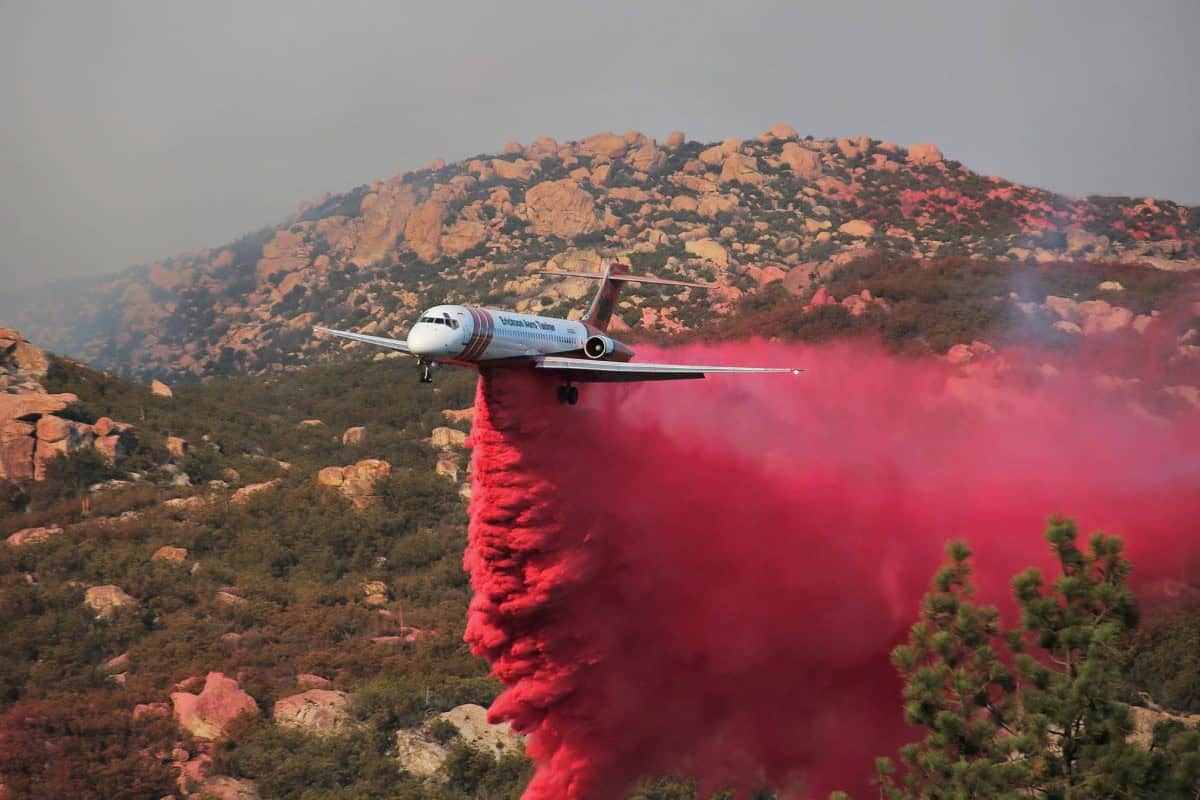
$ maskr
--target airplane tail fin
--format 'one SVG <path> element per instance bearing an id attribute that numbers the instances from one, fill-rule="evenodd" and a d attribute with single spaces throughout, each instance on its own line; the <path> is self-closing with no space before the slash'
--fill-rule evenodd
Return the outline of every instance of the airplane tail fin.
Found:
<path id="1" fill-rule="evenodd" d="M 603 273 L 538 270 L 540 274 L 601 280 L 601 284 L 588 310 L 582 317 L 583 322 L 601 331 L 607 330 L 619 295 L 622 283 L 633 282 L 650 284 L 682 286 L 707 289 L 716 288 L 716 284 L 706 284 L 682 281 L 651 276 L 634 275 L 626 272 L 620 263 L 613 262 L 608 265 Z"/>

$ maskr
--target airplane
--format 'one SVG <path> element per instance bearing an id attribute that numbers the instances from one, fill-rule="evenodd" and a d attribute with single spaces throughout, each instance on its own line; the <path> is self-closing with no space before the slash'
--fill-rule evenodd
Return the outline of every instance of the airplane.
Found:
<path id="1" fill-rule="evenodd" d="M 608 327 L 623 283 L 630 282 L 711 289 L 716 286 L 628 273 L 620 263 L 612 262 L 602 273 L 537 270 L 539 274 L 600 280 L 600 286 L 587 312 L 577 321 L 463 305 L 438 305 L 425 310 L 411 329 L 406 341 L 315 326 L 317 332 L 394 350 L 415 357 L 421 370 L 420 383 L 432 383 L 432 368 L 443 363 L 485 370 L 496 368 L 531 368 L 561 380 L 556 398 L 563 404 L 576 405 L 580 396 L 575 382 L 622 382 L 699 379 L 710 373 L 789 373 L 798 376 L 800 369 L 633 362 L 634 350 L 608 335 Z"/>

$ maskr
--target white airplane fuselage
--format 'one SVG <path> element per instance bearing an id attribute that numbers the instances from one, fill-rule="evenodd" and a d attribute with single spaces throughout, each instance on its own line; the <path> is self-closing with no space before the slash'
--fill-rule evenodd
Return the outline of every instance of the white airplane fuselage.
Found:
<path id="1" fill-rule="evenodd" d="M 589 339 L 596 339 L 591 346 L 607 350 L 602 354 L 607 360 L 627 362 L 635 355 L 629 348 L 582 322 L 464 305 L 439 305 L 425 310 L 408 333 L 407 344 L 412 354 L 426 361 L 470 365 L 549 355 L 583 354 Z"/>
<path id="2" fill-rule="evenodd" d="M 714 285 L 627 273 L 621 264 L 612 263 L 601 273 L 554 271 L 546 273 L 559 276 L 600 280 L 600 286 L 588 310 L 576 321 L 463 305 L 448 304 L 431 307 L 422 313 L 405 340 L 315 326 L 316 332 L 405 353 L 418 359 L 421 383 L 432 383 L 432 369 L 438 363 L 475 367 L 483 371 L 495 368 L 528 368 L 558 380 L 558 401 L 574 406 L 579 398 L 578 382 L 630 382 L 699 379 L 710 373 L 800 373 L 797 369 L 778 367 L 755 367 L 633 362 L 634 351 L 606 334 L 624 282 L 679 286 L 707 289 Z"/>

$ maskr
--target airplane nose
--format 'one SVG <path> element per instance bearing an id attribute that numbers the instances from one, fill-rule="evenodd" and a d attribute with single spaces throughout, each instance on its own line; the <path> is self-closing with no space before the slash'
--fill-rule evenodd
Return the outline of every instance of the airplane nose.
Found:
<path id="1" fill-rule="evenodd" d="M 430 357 L 450 355 L 454 348 L 454 340 L 457 332 L 449 328 L 428 324 L 420 324 L 412 327 L 407 341 L 410 351 L 416 355 Z"/>
<path id="2" fill-rule="evenodd" d="M 407 341 L 408 346 L 411 352 L 420 356 L 435 355 L 438 346 L 437 337 L 435 331 L 431 330 L 432 326 L 416 325 L 410 330 Z"/>

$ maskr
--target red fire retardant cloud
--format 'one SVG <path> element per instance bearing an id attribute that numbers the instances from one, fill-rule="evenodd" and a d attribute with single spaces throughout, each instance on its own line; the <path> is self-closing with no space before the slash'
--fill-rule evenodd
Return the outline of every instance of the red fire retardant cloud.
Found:
<path id="1" fill-rule="evenodd" d="M 938 359 L 898 359 L 862 343 L 811 348 L 755 342 L 642 354 L 684 362 L 801 366 L 803 376 L 720 377 L 685 384 L 585 385 L 578 408 L 555 403 L 553 382 L 522 372 L 499 372 L 480 381 L 472 443 L 474 484 L 466 565 L 474 587 L 466 638 L 507 687 L 489 713 L 523 731 L 537 770 L 525 796 L 533 800 L 615 798 L 640 776 L 681 773 L 700 777 L 703 789 L 771 787 L 786 797 L 822 797 L 836 787 L 867 795 L 873 760 L 912 736 L 902 723 L 900 689 L 887 654 L 905 635 L 949 538 L 965 537 L 974 545 L 982 598 L 1007 606 L 1008 578 L 1031 563 L 1049 568 L 1042 532 L 1049 514 L 1073 515 L 1086 533 L 1099 528 L 1125 537 L 1142 589 L 1170 587 L 1193 573 L 1200 537 L 1200 414 L 1162 392 L 1162 359 L 1133 359 L 1141 382 L 1106 380 L 1111 351 L 1056 364 L 1037 354 L 1005 353 L 958 368 Z"/>

